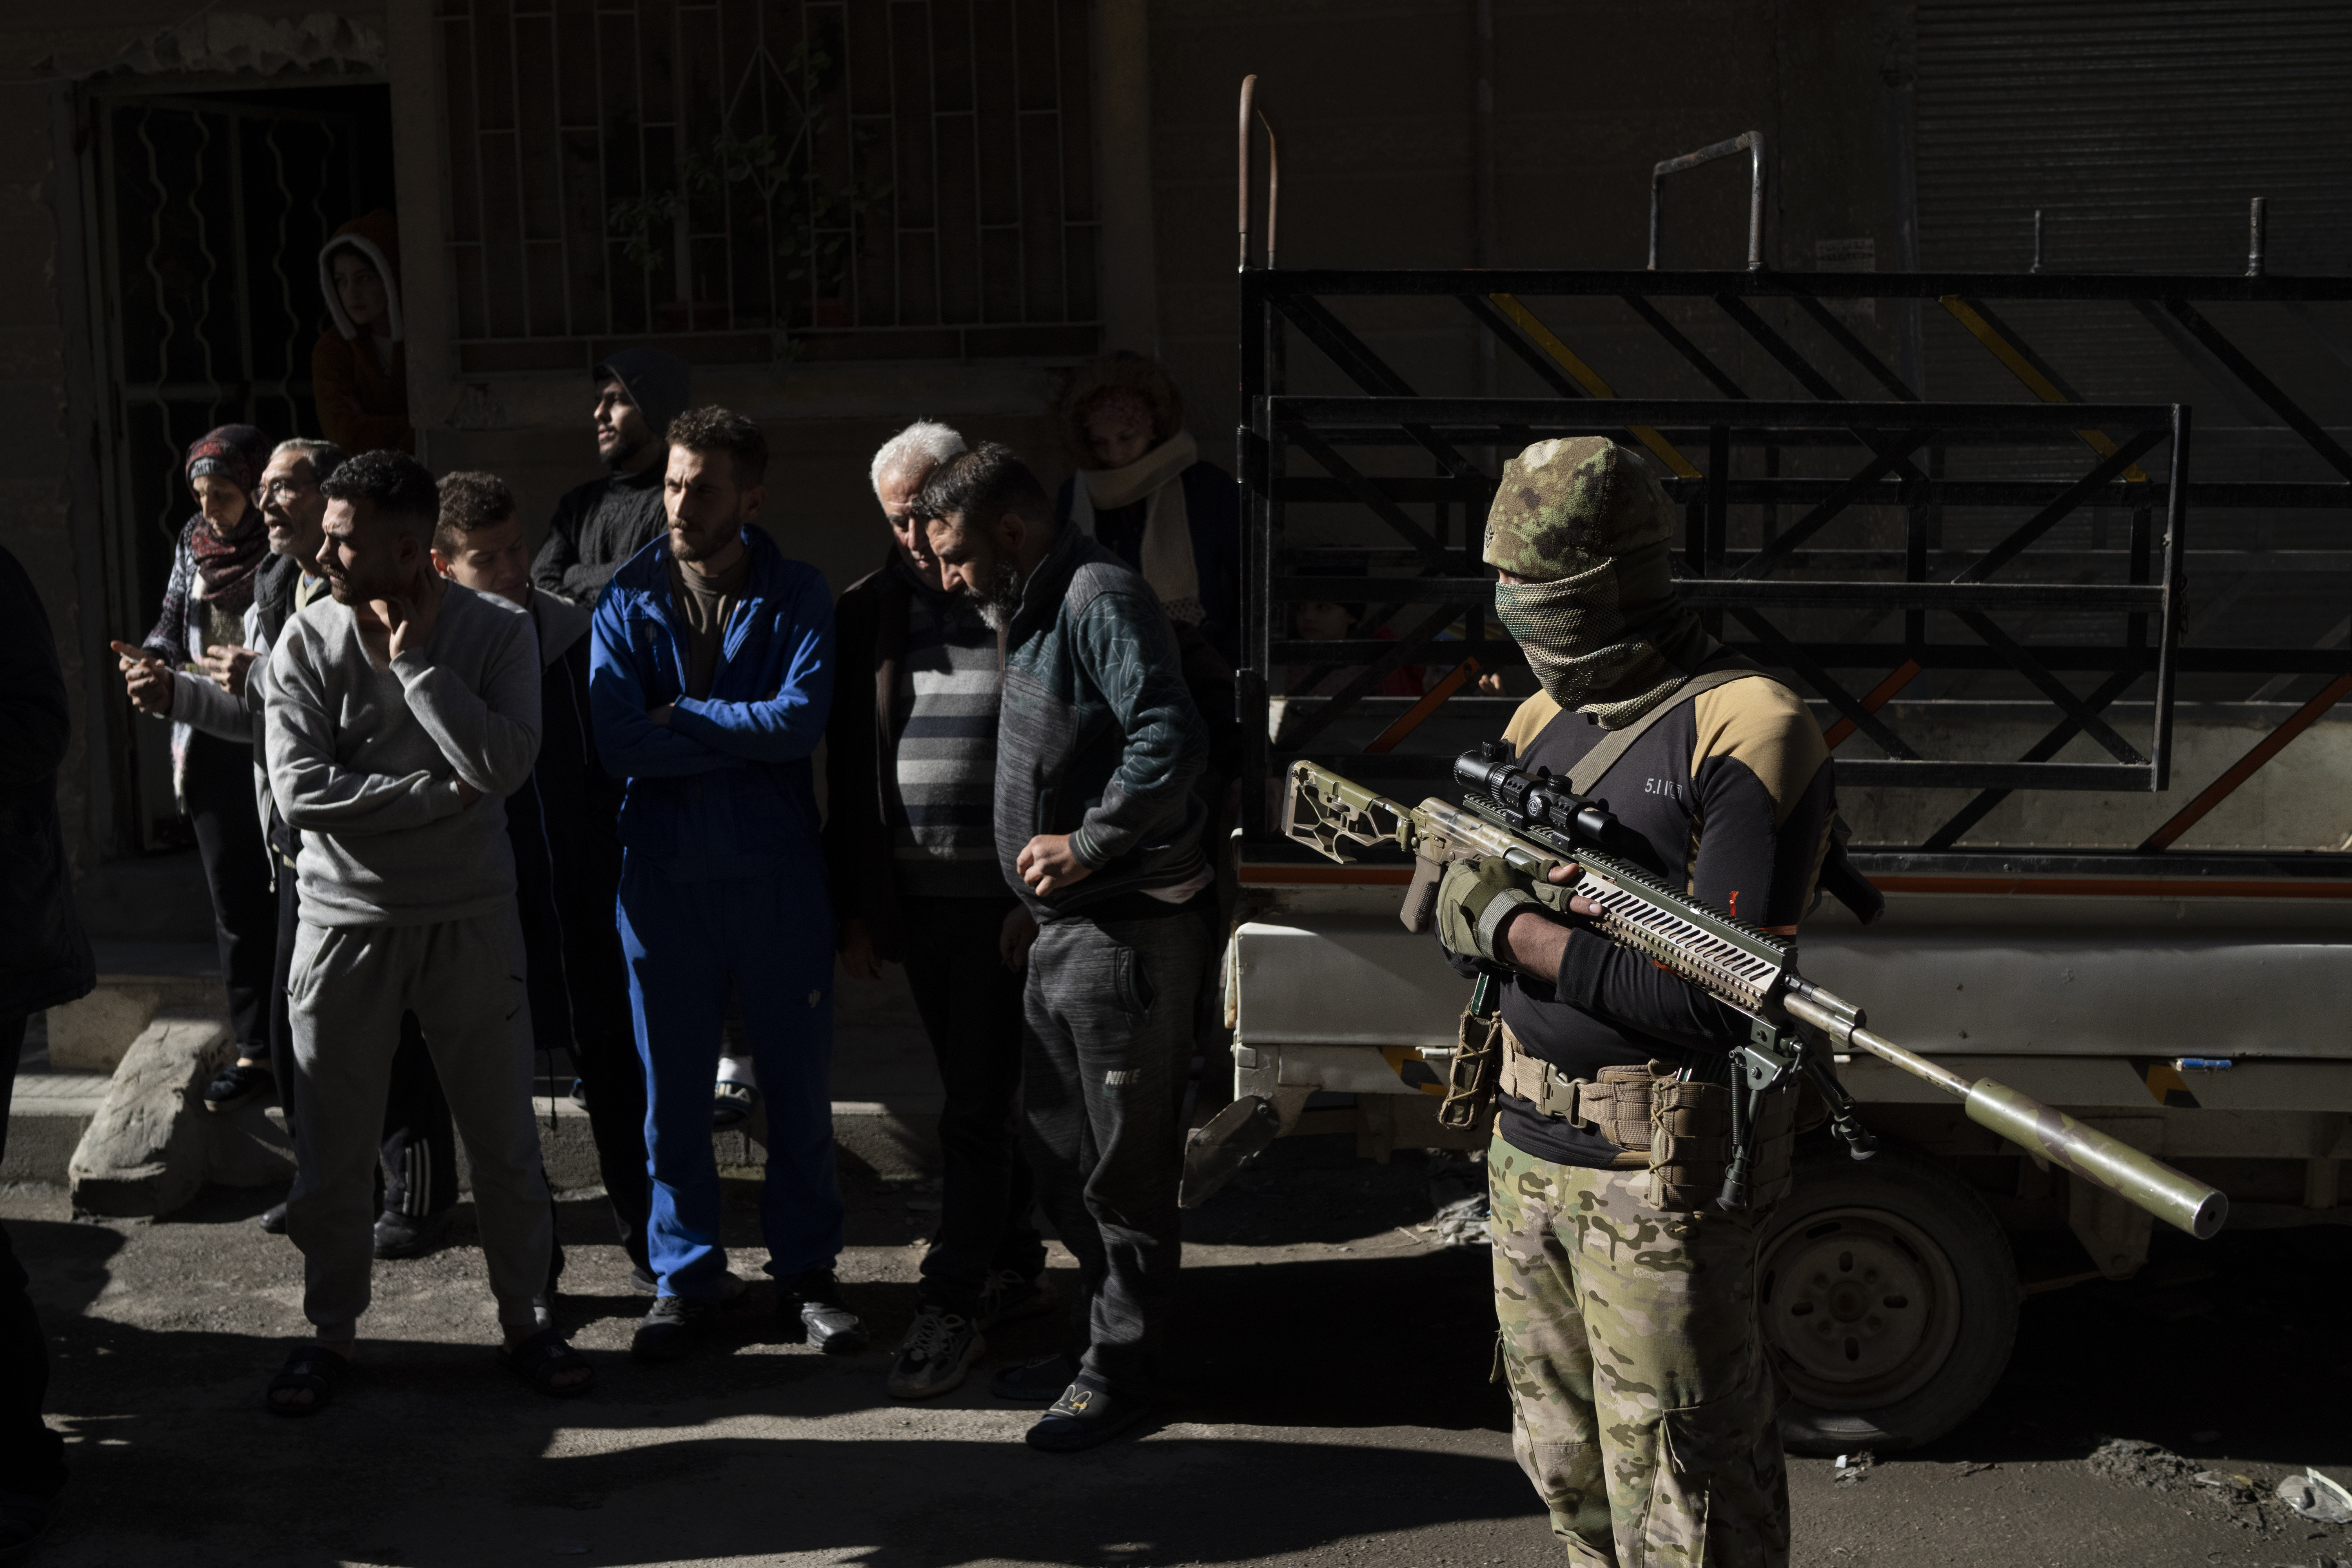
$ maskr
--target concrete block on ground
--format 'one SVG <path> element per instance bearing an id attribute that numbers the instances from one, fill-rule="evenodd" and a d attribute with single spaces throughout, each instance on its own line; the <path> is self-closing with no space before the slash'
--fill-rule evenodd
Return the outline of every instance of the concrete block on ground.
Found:
<path id="1" fill-rule="evenodd" d="M 76 1212 L 119 1217 L 154 1216 L 171 1212 L 194 1197 L 203 1184 L 212 1142 L 201 1101 L 201 1088 L 235 1048 L 226 1022 L 201 1013 L 159 1012 L 131 1047 L 72 1157 L 68 1176 Z"/>
<path id="2" fill-rule="evenodd" d="M 60 1070 L 110 1072 L 122 1061 L 130 1047 L 159 1013 L 167 1011 L 226 1017 L 226 1002 L 215 943 L 102 940 L 92 943 L 99 971 L 97 987 L 85 998 L 48 1010 L 47 1016 L 51 1065 Z"/>
<path id="3" fill-rule="evenodd" d="M 0 1183 L 34 1183 L 64 1187 L 73 1154 L 103 1103 L 110 1081 L 107 1073 L 21 1073 L 16 1081 L 11 1102 L 5 1163 L 0 1161 Z"/>
<path id="4" fill-rule="evenodd" d="M 63 1070 L 111 1073 L 148 1026 L 161 1004 L 160 994 L 151 989 L 104 984 L 75 1002 L 50 1008 L 47 1015 L 52 1065 Z"/>

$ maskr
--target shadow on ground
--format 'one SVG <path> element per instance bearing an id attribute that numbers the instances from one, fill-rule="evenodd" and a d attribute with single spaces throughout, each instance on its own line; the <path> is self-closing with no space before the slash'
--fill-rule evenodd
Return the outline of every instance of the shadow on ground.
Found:
<path id="1" fill-rule="evenodd" d="M 2028 1298 L 2022 1308 L 2017 1346 L 1992 1398 L 1947 1437 L 1918 1452 L 1923 1460 L 2023 1460 L 2079 1458 L 2108 1436 L 2143 1438 L 2190 1458 L 2207 1456 L 2290 1466 L 2352 1464 L 2352 1426 L 2343 1416 L 2352 1394 L 2352 1352 L 2342 1334 L 2347 1301 L 2352 1300 L 2352 1227 L 2229 1232 L 2203 1244 L 2158 1226 L 2148 1266 L 2133 1281 L 2089 1283 Z"/>

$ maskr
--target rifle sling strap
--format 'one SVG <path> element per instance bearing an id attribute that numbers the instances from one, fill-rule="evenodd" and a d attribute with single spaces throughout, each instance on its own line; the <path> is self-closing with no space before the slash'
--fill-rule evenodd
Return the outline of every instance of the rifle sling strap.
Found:
<path id="1" fill-rule="evenodd" d="M 1743 660 L 1740 664 L 1693 676 L 1643 715 L 1626 727 L 1610 732 L 1570 771 L 1566 780 L 1569 790 L 1579 795 L 1588 795 L 1613 764 L 1654 724 L 1706 691 L 1746 679 L 1765 675 L 1766 671 Z"/>

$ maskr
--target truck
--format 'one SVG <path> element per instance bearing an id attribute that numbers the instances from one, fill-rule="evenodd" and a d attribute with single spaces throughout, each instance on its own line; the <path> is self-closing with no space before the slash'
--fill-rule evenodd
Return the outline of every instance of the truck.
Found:
<path id="1" fill-rule="evenodd" d="M 1501 459 L 1537 439 L 1598 432 L 1649 453 L 1686 521 L 1679 588 L 1714 633 L 1811 701 L 1831 742 L 1851 858 L 1885 898 L 1873 924 L 1825 900 L 1797 936 L 1806 975 L 1868 1008 L 1872 1027 L 1967 1077 L 1990 1076 L 2224 1191 L 2236 1228 L 2340 1222 L 2340 1167 L 2352 1142 L 2352 729 L 2345 726 L 2352 456 L 2286 386 L 2311 378 L 2314 343 L 2352 366 L 2338 337 L 2352 279 L 2272 274 L 2256 200 L 2244 270 L 2157 274 L 1783 271 L 1765 264 L 1769 149 L 1753 132 L 1654 166 L 1648 265 L 1622 269 L 1305 269 L 1276 265 L 1274 136 L 1246 83 L 1241 121 L 1238 479 L 1245 525 L 1244 637 L 1236 705 L 1246 752 L 1223 984 L 1235 1103 L 1268 1134 L 1352 1133 L 1360 1152 L 1484 1149 L 1490 1128 L 1447 1129 L 1436 1118 L 1467 988 L 1396 916 L 1412 868 L 1398 856 L 1333 865 L 1282 839 L 1280 780 L 1302 757 L 1400 800 L 1457 799 L 1453 757 L 1497 735 L 1531 682 L 1491 615 L 1479 528 Z M 2024 1295 L 2137 1273 L 2150 1256 L 2151 1216 L 1979 1126 L 1938 1089 L 1858 1053 L 1837 1068 L 1886 1151 L 1864 1163 L 1817 1148 L 1760 1237 L 1761 1330 L 1788 1394 L 1782 1436 L 1799 1453 L 1903 1449 L 1947 1432 L 1985 1399 L 2006 1364 Z M 1752 170 L 1745 267 L 1661 267 L 1662 193 L 1675 174 L 1725 158 Z M 1465 310 L 1520 388 L 1423 389 L 1376 350 L 1381 327 Z M 2014 395 L 1937 402 L 1882 349 L 1927 334 L 1985 357 Z M 2032 336 L 2082 342 L 2134 331 L 2129 400 L 2085 399 Z M 1295 636 L 1290 605 L 1344 604 L 1353 624 L 1337 642 Z M 1769 375 L 1733 372 L 1707 338 L 1730 332 Z M 2194 393 L 2219 384 L 2230 395 L 2200 438 Z M 1419 669 L 1423 693 L 1382 695 L 1395 671 Z"/>

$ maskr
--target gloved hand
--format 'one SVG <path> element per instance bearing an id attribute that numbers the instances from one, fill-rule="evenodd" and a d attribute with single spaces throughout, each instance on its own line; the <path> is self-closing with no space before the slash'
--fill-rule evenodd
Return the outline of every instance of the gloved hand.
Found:
<path id="1" fill-rule="evenodd" d="M 1496 933 L 1503 921 L 1518 909 L 1538 907 L 1536 900 L 1499 856 L 1451 863 L 1441 881 L 1436 902 L 1436 920 L 1442 946 L 1457 956 L 1502 963 L 1496 952 Z"/>

